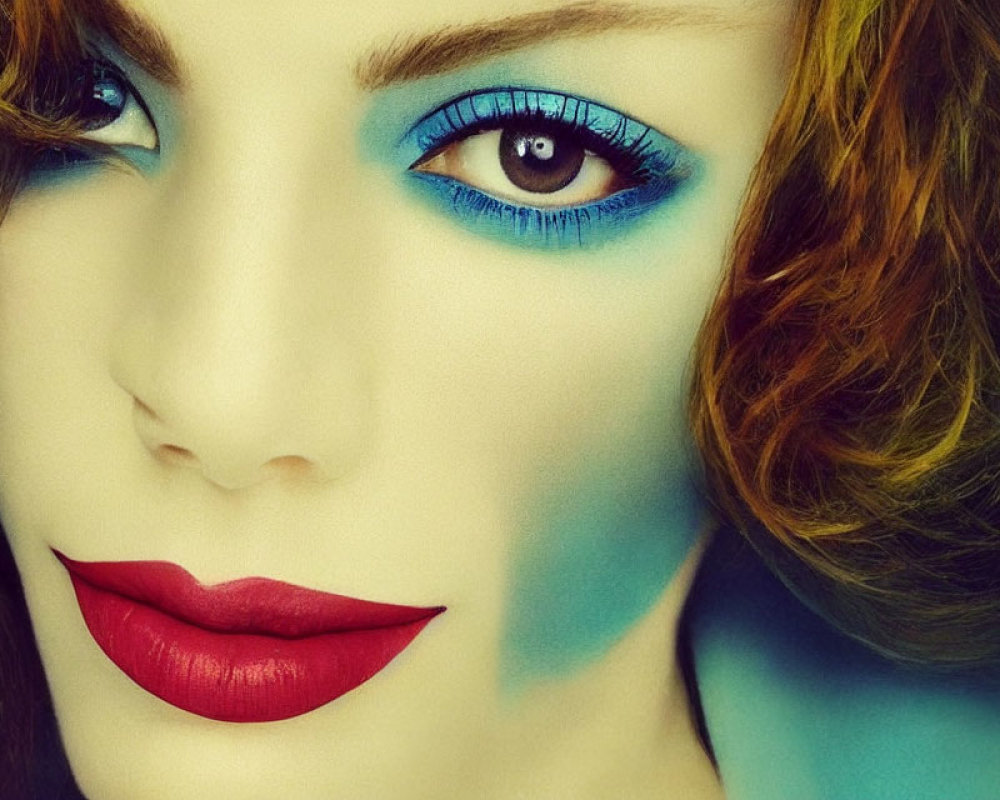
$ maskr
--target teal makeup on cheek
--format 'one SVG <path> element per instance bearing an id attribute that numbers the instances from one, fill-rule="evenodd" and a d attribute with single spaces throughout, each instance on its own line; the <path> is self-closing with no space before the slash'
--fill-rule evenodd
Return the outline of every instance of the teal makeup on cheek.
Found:
<path id="1" fill-rule="evenodd" d="M 536 681 L 567 676 L 601 657 L 632 628 L 657 601 L 696 542 L 704 509 L 699 493 L 679 469 L 674 477 L 649 483 L 645 489 L 623 489 L 617 474 L 603 469 L 560 493 L 524 532 L 523 540 L 515 546 L 503 646 L 502 689 L 512 693 Z"/>
<path id="2" fill-rule="evenodd" d="M 362 136 L 369 152 L 395 150 L 390 158 L 405 166 L 405 185 L 412 195 L 474 233 L 504 243 L 537 249 L 572 250 L 599 244 L 631 232 L 646 216 L 679 200 L 695 184 L 702 171 L 700 158 L 677 142 L 645 124 L 607 106 L 568 93 L 524 86 L 504 86 L 461 93 L 436 106 L 405 129 L 393 149 L 370 144 L 380 139 L 367 124 Z M 412 168 L 454 143 L 486 131 L 511 129 L 530 130 L 534 128 L 606 160 L 626 187 L 589 202 L 571 205 L 541 204 L 522 204 L 491 193 L 489 187 L 473 185 L 452 176 Z"/>

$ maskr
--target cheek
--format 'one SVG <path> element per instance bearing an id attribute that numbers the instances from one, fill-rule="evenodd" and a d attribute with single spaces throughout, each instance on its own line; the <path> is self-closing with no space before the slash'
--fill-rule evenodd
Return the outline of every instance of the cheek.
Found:
<path id="1" fill-rule="evenodd" d="M 508 693 L 539 680 L 566 677 L 601 658 L 636 625 L 661 597 L 696 542 L 704 509 L 702 497 L 692 478 L 694 458 L 686 426 L 685 403 L 689 355 L 705 298 L 679 304 L 675 293 L 650 281 L 636 281 L 645 287 L 633 295 L 619 287 L 617 297 L 601 291 L 589 314 L 572 314 L 589 322 L 575 326 L 564 320 L 559 329 L 574 331 L 559 349 L 558 363 L 547 363 L 532 398 L 548 397 L 549 404 L 537 408 L 526 398 L 523 434 L 507 440 L 519 460 L 520 483 L 509 550 L 501 652 L 501 681 Z"/>
<path id="2" fill-rule="evenodd" d="M 120 235 L 113 223 L 119 211 L 96 192 L 86 192 L 74 207 L 45 202 L 43 195 L 28 194 L 18 200 L 0 229 L 0 322 L 0 460 L 3 468 L 2 497 L 22 497 L 21 508 L 30 515 L 64 502 L 70 487 L 58 485 L 58 476 L 90 474 L 85 466 L 96 448 L 106 451 L 110 444 L 96 432 L 103 417 L 116 410 L 114 392 L 105 385 L 99 366 L 106 350 L 114 313 L 116 288 L 120 285 L 106 260 L 109 248 L 95 244 Z M 51 497 L 44 496 L 48 485 Z"/>
<path id="3" fill-rule="evenodd" d="M 502 563 L 501 686 L 508 691 L 548 678 L 561 678 L 598 660 L 629 633 L 662 596 L 697 539 L 704 506 L 691 480 L 693 457 L 686 428 L 685 399 L 691 350 L 698 326 L 719 278 L 723 235 L 704 235 L 691 242 L 675 237 L 676 226 L 670 224 L 634 244 L 556 264 L 512 256 L 500 265 L 494 253 L 471 254 L 468 265 L 453 265 L 445 271 L 465 277 L 443 293 L 442 267 L 426 262 L 413 272 L 434 315 L 412 329 L 406 345 L 414 349 L 426 330 L 447 332 L 447 346 L 426 341 L 423 350 L 440 354 L 452 372 L 423 369 L 400 386 L 424 380 L 440 417 L 440 438 L 467 442 L 460 452 L 488 454 L 490 494 L 506 524 L 497 564 Z M 418 348 L 399 363 L 429 363 Z M 449 234 L 440 235 L 439 249 L 448 251 Z M 483 563 L 474 566 L 482 580 Z"/>

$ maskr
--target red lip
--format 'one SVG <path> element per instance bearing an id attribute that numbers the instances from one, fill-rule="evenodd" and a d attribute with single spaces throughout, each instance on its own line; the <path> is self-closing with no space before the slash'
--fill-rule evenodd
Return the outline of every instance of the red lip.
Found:
<path id="1" fill-rule="evenodd" d="M 341 696 L 375 675 L 402 651 L 444 607 L 416 607 L 376 603 L 318 591 L 256 576 L 214 585 L 203 585 L 179 565 L 161 561 L 79 562 L 53 551 L 69 572 L 84 620 L 97 644 L 120 669 L 143 688 L 168 703 L 204 717 L 233 722 L 260 722 L 284 719 L 306 713 Z"/>

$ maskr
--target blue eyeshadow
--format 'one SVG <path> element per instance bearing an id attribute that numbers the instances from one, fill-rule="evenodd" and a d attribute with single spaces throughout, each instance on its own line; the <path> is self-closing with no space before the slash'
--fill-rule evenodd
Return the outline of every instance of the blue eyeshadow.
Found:
<path id="1" fill-rule="evenodd" d="M 473 232 L 516 245 L 547 249 L 561 249 L 591 246 L 630 231 L 639 220 L 687 188 L 701 172 L 700 159 L 681 144 L 645 124 L 608 107 L 571 95 L 553 91 L 518 88 L 493 88 L 458 96 L 419 119 L 402 137 L 397 147 L 412 165 L 452 143 L 485 130 L 499 129 L 512 124 L 543 124 L 577 140 L 606 161 L 628 181 L 628 187 L 600 199 L 573 206 L 542 206 L 520 205 L 449 176 L 412 169 L 407 173 L 413 190 Z"/>

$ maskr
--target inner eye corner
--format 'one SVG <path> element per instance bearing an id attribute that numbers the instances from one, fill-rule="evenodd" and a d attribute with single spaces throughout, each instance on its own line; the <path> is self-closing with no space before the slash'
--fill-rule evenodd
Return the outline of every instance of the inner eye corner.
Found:
<path id="1" fill-rule="evenodd" d="M 433 147 L 419 156 L 407 167 L 407 171 L 425 171 L 420 169 L 439 156 L 450 144 L 441 144 Z"/>

